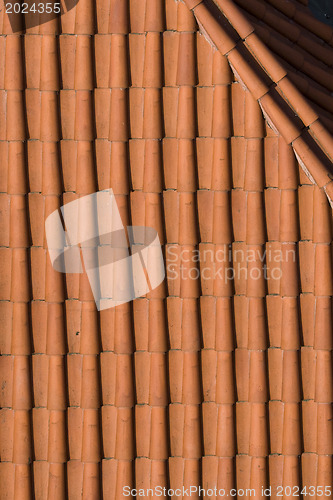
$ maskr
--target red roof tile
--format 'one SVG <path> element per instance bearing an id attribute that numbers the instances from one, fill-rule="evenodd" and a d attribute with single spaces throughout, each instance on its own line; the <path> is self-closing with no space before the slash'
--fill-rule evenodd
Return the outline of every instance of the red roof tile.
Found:
<path id="1" fill-rule="evenodd" d="M 4 9 L 0 12 L 0 105 L 4 118 L 0 126 L 0 265 L 1 435 L 1 476 L 5 498 L 117 498 L 123 496 L 123 486 L 147 488 L 161 487 L 247 488 L 332 485 L 332 265 L 331 261 L 332 149 L 332 29 L 316 21 L 301 2 L 282 0 L 206 0 L 82 1 L 59 18 L 14 34 Z M 44 230 L 45 219 L 56 209 L 87 194 L 112 187 L 124 224 L 155 227 L 164 250 L 167 279 L 157 289 L 131 303 L 97 312 L 87 274 L 61 274 L 51 267 Z"/>

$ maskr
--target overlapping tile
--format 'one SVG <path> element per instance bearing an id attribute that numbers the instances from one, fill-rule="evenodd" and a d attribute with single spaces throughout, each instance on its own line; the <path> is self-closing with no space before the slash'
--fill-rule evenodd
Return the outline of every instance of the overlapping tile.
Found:
<path id="1" fill-rule="evenodd" d="M 224 13 L 223 23 L 206 2 L 165 0 L 97 1 L 81 0 L 76 7 L 58 19 L 13 36 L 6 15 L 2 14 L 0 82 L 4 120 L 0 128 L 1 184 L 1 390 L 1 476 L 7 498 L 122 498 L 124 486 L 146 488 L 162 487 L 247 488 L 332 485 L 332 270 L 331 265 L 332 213 L 325 193 L 333 195 L 322 152 L 332 155 L 330 137 L 324 125 L 332 120 L 330 101 L 323 98 L 330 87 L 331 38 L 327 29 L 322 32 L 323 42 L 318 42 L 318 27 L 295 2 L 215 2 Z M 132 303 L 98 313 L 86 275 L 57 274 L 48 259 L 44 229 L 45 218 L 60 206 L 86 194 L 112 187 L 124 224 L 153 226 L 158 232 L 166 256 L 167 280 L 157 289 Z M 311 99 L 327 109 L 319 112 L 292 87 L 293 74 L 286 75 L 284 59 L 293 64 L 300 53 L 305 57 L 299 68 Z M 264 39 L 272 24 L 276 31 L 273 48 L 283 62 L 266 50 L 257 35 Z M 289 54 L 284 53 L 291 18 L 295 29 L 288 38 L 295 44 Z M 255 16 L 242 17 L 238 4 Z"/>

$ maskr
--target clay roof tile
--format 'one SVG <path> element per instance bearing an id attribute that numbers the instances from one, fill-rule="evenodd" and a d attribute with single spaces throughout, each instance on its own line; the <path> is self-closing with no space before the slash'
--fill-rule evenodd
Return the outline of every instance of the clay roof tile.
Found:
<path id="1" fill-rule="evenodd" d="M 288 77 L 284 77 L 278 84 L 279 89 L 281 90 L 285 99 L 287 100 L 306 126 L 310 125 L 318 119 L 317 115 L 298 91 L 289 80 Z"/>
<path id="2" fill-rule="evenodd" d="M 318 151 L 315 146 L 309 138 L 309 136 L 304 137 L 300 136 L 293 143 L 293 147 L 303 168 L 305 167 L 305 171 L 307 171 L 306 165 L 311 165 L 311 172 L 310 174 L 312 178 L 317 184 L 320 187 L 322 187 L 329 183 L 331 174 L 327 159 L 322 156 Z"/>
<path id="3" fill-rule="evenodd" d="M 24 86 L 23 58 L 23 41 L 20 35 L 16 35 L 6 37 L 5 53 L 4 66 L 4 84 L 3 88 L 7 90 L 23 90 Z"/>
<path id="4" fill-rule="evenodd" d="M 102 7 L 98 13 L 97 20 L 99 33 L 115 33 L 124 34 L 128 33 L 129 25 L 129 12 L 128 3 L 125 1 L 112 1 L 110 2 L 103 2 Z"/>
<path id="5" fill-rule="evenodd" d="M 241 38 L 246 39 L 254 31 L 253 27 L 246 17 L 240 11 L 233 2 L 229 0 L 223 2 L 220 0 L 216 0 L 216 3 L 219 7 L 224 15 L 239 34 Z"/>
<path id="6" fill-rule="evenodd" d="M 178 56 L 177 72 L 176 83 L 178 85 L 195 85 L 197 80 L 196 76 L 195 53 L 196 42 L 196 38 L 194 33 L 180 33 L 179 39 Z"/>
<path id="7" fill-rule="evenodd" d="M 185 2 L 188 8 L 191 10 L 198 6 L 201 2 L 202 4 L 202 0 L 185 0 Z"/>
<path id="8" fill-rule="evenodd" d="M 195 10 L 194 10 L 196 18 L 203 30 L 207 33 L 209 38 L 212 42 L 221 52 L 224 55 L 231 51 L 236 45 L 237 39 L 234 33 L 228 28 L 228 24 L 221 19 L 221 22 L 218 21 L 214 15 L 207 7 L 204 3 L 200 3 L 199 5 L 195 6 Z"/>
<path id="9" fill-rule="evenodd" d="M 10 90 L 2 94 L 4 98 L 6 95 L 6 103 L 0 104 L 3 105 L 3 114 L 6 118 L 7 127 L 6 132 L 6 136 L 3 138 L 12 141 L 23 141 L 26 137 L 26 128 L 25 124 L 24 115 L 23 92 L 16 90 Z"/>
<path id="10" fill-rule="evenodd" d="M 332 159 L 333 159 L 332 136 L 323 126 L 320 122 L 320 120 L 317 120 L 310 124 L 310 131 L 313 136 L 319 141 L 323 148 L 330 157 Z"/>
<path id="11" fill-rule="evenodd" d="M 318 297 L 316 300 L 315 319 L 314 332 L 315 336 L 314 343 L 314 349 L 332 349 L 332 341 L 330 333 L 330 320 L 332 313 L 332 306 L 330 297 Z"/>
<path id="12" fill-rule="evenodd" d="M 274 90 L 270 92 L 266 94 L 260 99 L 260 103 L 265 114 L 268 120 L 270 120 L 275 128 L 282 131 L 281 135 L 286 141 L 289 144 L 296 140 L 301 134 L 303 127 L 299 120 L 294 118 L 291 114 L 289 109 Z"/>
<path id="13" fill-rule="evenodd" d="M 261 138 L 265 136 L 264 129 L 264 122 L 262 114 L 260 107 L 257 102 L 248 91 L 245 96 L 245 109 L 244 126 L 245 124 L 244 136 L 247 138 Z"/>
<path id="14" fill-rule="evenodd" d="M 0 44 L 1 108 L 6 119 L 0 127 L 1 196 L 2 226 L 0 316 L 4 332 L 1 337 L 2 365 L 2 454 L 6 497 L 81 497 L 121 496 L 123 485 L 150 487 L 158 486 L 256 487 L 278 485 L 321 484 L 331 484 L 332 422 L 332 340 L 331 212 L 325 196 L 333 200 L 331 133 L 333 129 L 330 74 L 332 34 L 325 28 L 319 34 L 319 24 L 296 1 L 256 0 L 163 2 L 159 0 L 104 1 L 79 0 L 76 7 L 52 21 L 13 34 L 7 15 L 0 11 L 0 26 L 8 34 Z M 61 274 L 52 269 L 43 227 L 47 216 L 62 205 L 95 191 L 113 188 L 124 225 L 151 226 L 158 231 L 165 255 L 168 283 L 132 303 L 97 313 L 87 274 Z M 233 270 L 235 279 L 224 279 Z"/>
<path id="15" fill-rule="evenodd" d="M 324 191 L 315 186 L 313 194 L 314 194 L 313 203 L 313 241 L 316 243 L 327 243 L 331 241 L 332 236 L 331 211 L 326 199 Z"/>
<path id="16" fill-rule="evenodd" d="M 199 351 L 201 344 L 200 334 L 199 331 L 200 327 L 199 314 L 199 305 L 197 299 L 182 299 L 178 297 L 167 297 L 167 311 L 169 323 L 169 340 L 171 349 L 181 349 L 188 351 Z"/>
<path id="17" fill-rule="evenodd" d="M 261 98 L 269 91 L 269 83 L 265 75 L 258 71 L 257 64 L 253 58 L 245 48 L 244 46 L 240 45 L 235 49 L 230 51 L 228 58 L 233 70 L 236 74 L 236 78 L 240 80 L 248 89 L 257 100 Z"/>
<path id="18" fill-rule="evenodd" d="M 294 15 L 294 20 L 302 26 L 306 28 L 311 32 L 318 36 L 327 42 L 331 44 L 333 35 L 332 32 L 332 28 L 320 22 L 307 12 L 303 11 L 304 10 L 297 9 Z"/>
<path id="19" fill-rule="evenodd" d="M 264 200 L 262 194 L 257 192 L 247 192 L 247 216 L 246 239 L 246 243 L 250 245 L 264 243 L 266 238 L 266 231 L 264 217 Z"/>
<path id="20" fill-rule="evenodd" d="M 232 405 L 217 405 L 214 403 L 203 403 L 203 417 L 204 439 L 204 450 L 206 455 L 214 456 L 215 455 L 226 457 L 232 457 L 235 453 L 236 446 L 235 432 L 233 428 L 234 409 Z"/>

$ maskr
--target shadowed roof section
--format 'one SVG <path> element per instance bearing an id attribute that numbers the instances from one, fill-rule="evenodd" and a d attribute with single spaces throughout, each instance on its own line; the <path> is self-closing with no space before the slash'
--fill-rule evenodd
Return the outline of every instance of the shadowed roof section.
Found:
<path id="1" fill-rule="evenodd" d="M 333 171 L 333 137 L 324 125 L 326 115 L 330 114 L 330 124 L 333 116 L 332 97 L 328 91 L 324 120 L 311 103 L 294 85 L 295 77 L 289 75 L 283 63 L 289 51 L 280 41 L 281 54 L 274 55 L 256 33 L 256 28 L 238 6 L 240 4 L 256 16 L 256 21 L 262 20 L 277 29 L 286 35 L 289 28 L 292 37 L 299 39 L 303 31 L 308 32 L 307 27 L 310 21 L 310 14 L 300 11 L 297 2 L 279 2 L 281 14 L 261 0 L 214 0 L 185 0 L 186 5 L 193 10 L 199 25 L 203 32 L 220 52 L 227 57 L 237 79 L 242 82 L 260 104 L 266 118 L 273 128 L 284 137 L 287 143 L 291 144 L 306 172 L 317 184 L 320 188 L 324 188 L 331 202 Z M 312 62 L 307 61 L 308 72 L 313 73 L 313 77 L 319 73 L 331 91 L 333 78 L 332 65 L 324 69 Z M 333 44 L 333 29 L 326 30 L 326 43 Z M 265 32 L 257 30 L 268 45 L 271 34 L 265 39 Z M 304 61 L 296 74 L 296 79 L 305 64 Z M 291 16 L 287 19 L 283 17 L 287 12 Z M 278 4 L 272 0 L 268 4 Z M 299 22 L 299 26 L 295 26 L 295 22 Z M 306 93 L 311 94 L 311 88 Z"/>
<path id="2" fill-rule="evenodd" d="M 329 0 L 309 0 L 308 5 L 309 8 L 315 17 L 322 22 L 327 24 L 333 27 L 333 3 Z"/>

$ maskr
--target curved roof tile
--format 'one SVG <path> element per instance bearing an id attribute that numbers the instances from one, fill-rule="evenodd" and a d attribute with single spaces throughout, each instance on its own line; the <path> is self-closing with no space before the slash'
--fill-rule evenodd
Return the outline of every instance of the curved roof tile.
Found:
<path id="1" fill-rule="evenodd" d="M 184 0 L 187 6 L 193 11 L 201 29 L 204 33 L 223 55 L 227 55 L 230 64 L 236 76 L 259 102 L 268 121 L 293 147 L 305 170 L 323 188 L 331 182 L 333 174 L 333 163 L 332 149 L 333 137 L 330 133 L 320 122 L 318 117 L 311 104 L 289 80 L 288 75 L 274 55 L 260 40 L 255 34 L 255 28 L 236 4 L 230 0 L 216 0 L 212 1 Z M 250 0 L 253 10 L 261 19 L 265 20 L 269 7 L 257 0 Z M 293 4 L 293 19 L 300 20 L 303 27 L 307 28 L 309 14 L 302 12 L 298 14 L 297 6 Z M 286 20 L 273 14 L 273 18 L 271 22 L 275 27 L 284 23 L 289 27 L 290 19 Z M 213 8 L 217 6 L 223 18 L 213 15 Z M 333 40 L 333 29 L 331 36 L 324 36 L 327 41 Z M 295 40 L 300 37 L 301 28 L 297 28 L 298 32 Z M 307 71 L 313 72 L 315 65 L 311 65 Z M 328 78 L 327 73 L 323 72 L 324 79 Z M 324 154 L 318 155 L 318 148 Z M 317 132 L 313 131 L 312 126 Z"/>

